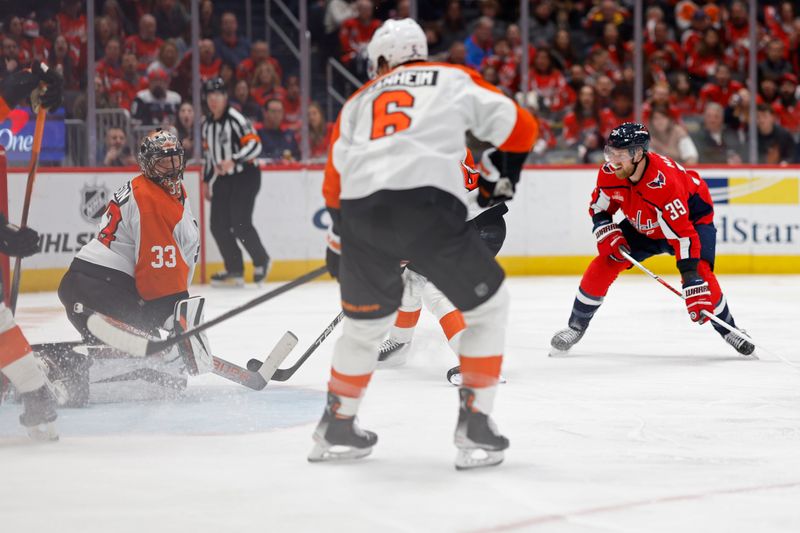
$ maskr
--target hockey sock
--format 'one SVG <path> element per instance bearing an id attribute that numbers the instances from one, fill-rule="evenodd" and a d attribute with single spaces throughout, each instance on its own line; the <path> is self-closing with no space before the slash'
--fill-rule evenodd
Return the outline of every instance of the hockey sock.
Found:
<path id="1" fill-rule="evenodd" d="M 18 326 L 14 326 L 0 334 L 0 369 L 21 393 L 32 391 L 39 388 L 45 384 L 45 380 L 43 371 L 37 362 L 29 344 Z"/>
<path id="2" fill-rule="evenodd" d="M 461 334 L 461 340 L 459 348 L 463 387 L 471 389 L 476 393 L 472 408 L 486 414 L 491 414 L 502 364 L 509 303 L 509 296 L 506 288 L 503 283 L 494 295 L 485 302 L 472 310 L 462 312 L 467 326 Z"/>
<path id="3" fill-rule="evenodd" d="M 38 364 L 36 360 L 30 345 L 19 327 L 15 324 L 13 315 L 0 298 L 0 369 L 17 389 L 21 393 L 33 391 L 39 388 L 45 384 L 45 377 L 44 372 Z"/>
<path id="4" fill-rule="evenodd" d="M 596 297 L 586 293 L 579 287 L 576 297 L 574 301 L 572 310 L 568 324 L 571 328 L 582 331 L 588 328 L 589 323 L 605 298 L 601 297 Z"/>
<path id="5" fill-rule="evenodd" d="M 360 375 L 350 375 L 342 374 L 331 368 L 331 377 L 328 386 L 329 392 L 338 396 L 340 400 L 340 405 L 337 410 L 337 415 L 344 417 L 356 416 L 362 397 L 371 378 L 372 373 Z"/>
<path id="6" fill-rule="evenodd" d="M 452 350 L 457 354 L 459 353 L 459 346 L 461 337 L 460 333 L 465 329 L 466 325 L 462 314 L 449 300 L 448 298 L 431 283 L 427 283 L 423 292 L 423 300 L 427 308 L 436 316 Z"/>
<path id="7" fill-rule="evenodd" d="M 446 314 L 439 319 L 439 322 L 451 348 L 454 352 L 458 353 L 458 349 L 460 338 L 460 334 L 466 327 L 462 313 L 459 310 L 455 309 L 454 310 Z"/>
<path id="8" fill-rule="evenodd" d="M 503 359 L 502 355 L 483 357 L 470 357 L 461 355 L 460 364 L 462 376 L 462 387 L 470 389 L 475 393 L 472 409 L 488 415 L 492 411 Z"/>
<path id="9" fill-rule="evenodd" d="M 719 283 L 716 277 L 707 261 L 701 260 L 698 265 L 698 272 L 703 279 L 708 283 L 711 294 L 712 301 L 717 302 L 714 312 L 716 316 L 731 326 L 737 327 L 728 306 L 727 301 L 721 290 Z M 715 330 L 723 337 L 730 331 L 716 323 L 711 323 Z"/>
<path id="10" fill-rule="evenodd" d="M 418 322 L 420 316 L 421 308 L 411 311 L 404 310 L 401 306 L 394 324 L 391 329 L 389 337 L 399 343 L 405 344 L 411 341 L 413 337 L 414 330 Z"/>
<path id="11" fill-rule="evenodd" d="M 342 405 L 338 411 L 341 416 L 355 416 L 359 404 L 378 362 L 378 347 L 385 338 L 394 318 L 394 314 L 375 319 L 356 319 L 348 317 L 343 318 L 343 333 L 336 343 L 333 356 L 329 391 L 342 399 Z"/>

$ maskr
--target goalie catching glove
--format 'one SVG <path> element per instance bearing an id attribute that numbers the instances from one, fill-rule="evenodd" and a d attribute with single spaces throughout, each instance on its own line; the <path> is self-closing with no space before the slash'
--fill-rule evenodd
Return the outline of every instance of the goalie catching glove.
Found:
<path id="1" fill-rule="evenodd" d="M 5 101 L 8 108 L 12 109 L 25 100 L 39 87 L 41 83 L 45 85 L 45 89 L 38 93 L 38 101 L 48 110 L 54 110 L 62 104 L 63 98 L 63 80 L 60 74 L 54 69 L 48 69 L 35 60 L 30 70 L 21 70 L 7 76 L 0 85 L 0 95 Z"/>
<path id="2" fill-rule="evenodd" d="M 0 212 L 0 252 L 10 256 L 19 257 L 27 257 L 38 253 L 39 249 L 39 236 L 36 231 L 30 228 L 21 228 L 9 223 L 6 219 L 4 215 Z"/>
<path id="3" fill-rule="evenodd" d="M 483 207 L 490 207 L 502 202 L 511 200 L 514 196 L 516 184 L 519 180 L 522 168 L 527 157 L 527 153 L 505 152 L 495 149 L 489 149 L 484 152 L 481 159 L 480 168 L 481 173 L 478 179 L 478 206 Z"/>

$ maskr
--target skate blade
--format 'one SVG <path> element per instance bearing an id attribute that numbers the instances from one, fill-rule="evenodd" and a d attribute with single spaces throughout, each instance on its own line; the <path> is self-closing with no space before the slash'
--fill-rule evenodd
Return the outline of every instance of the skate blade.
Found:
<path id="1" fill-rule="evenodd" d="M 479 448 L 462 448 L 458 450 L 455 462 L 455 468 L 460 471 L 499 465 L 504 459 L 504 451 L 492 451 Z"/>
<path id="2" fill-rule="evenodd" d="M 378 361 L 377 368 L 381 369 L 385 369 L 396 368 L 405 365 L 407 358 L 407 344 L 405 346 L 391 353 L 386 359 Z"/>
<path id="3" fill-rule="evenodd" d="M 308 462 L 314 463 L 329 462 L 343 462 L 356 460 L 370 455 L 372 451 L 372 447 L 364 448 L 356 448 L 348 446 L 330 445 L 326 443 L 316 443 L 307 458 Z"/>
<path id="4" fill-rule="evenodd" d="M 550 350 L 548 354 L 549 357 L 556 357 L 565 355 L 569 354 L 570 348 L 564 350 L 554 347 L 551 346 Z"/>
<path id="5" fill-rule="evenodd" d="M 447 377 L 448 380 L 452 385 L 460 387 L 463 382 L 462 376 L 460 372 L 448 372 Z M 508 382 L 505 377 L 501 375 L 498 380 L 498 384 L 504 384 Z"/>
<path id="6" fill-rule="evenodd" d="M 29 438 L 34 441 L 39 442 L 54 442 L 60 439 L 53 422 L 48 423 L 26 428 Z"/>
<path id="7" fill-rule="evenodd" d="M 220 288 L 240 288 L 245 286 L 244 279 L 236 279 L 238 280 L 224 281 L 216 281 L 212 280 L 209 284 L 213 287 Z"/>

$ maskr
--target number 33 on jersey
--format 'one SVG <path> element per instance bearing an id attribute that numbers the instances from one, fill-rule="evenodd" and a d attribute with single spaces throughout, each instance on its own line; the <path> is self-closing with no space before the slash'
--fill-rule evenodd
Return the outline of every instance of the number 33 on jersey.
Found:
<path id="1" fill-rule="evenodd" d="M 155 183 L 143 176 L 137 176 L 115 193 L 101 221 L 97 237 L 79 251 L 78 258 L 126 273 L 135 279 L 137 289 L 142 299 L 148 301 L 186 291 L 191 282 L 199 251 L 199 231 L 184 193 L 182 201 L 169 196 Z"/>

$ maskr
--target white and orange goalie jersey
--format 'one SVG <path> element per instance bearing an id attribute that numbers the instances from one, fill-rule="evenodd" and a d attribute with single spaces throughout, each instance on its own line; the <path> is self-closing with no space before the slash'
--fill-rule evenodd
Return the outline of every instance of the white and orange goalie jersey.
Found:
<path id="1" fill-rule="evenodd" d="M 126 273 L 134 278 L 140 296 L 145 302 L 187 291 L 198 259 L 200 238 L 197 224 L 193 216 L 184 191 L 181 200 L 170 196 L 159 185 L 140 174 L 116 192 L 101 220 L 97 236 L 78 252 L 77 257 L 82 260 Z"/>
<path id="2" fill-rule="evenodd" d="M 465 131 L 471 131 L 474 136 L 507 152 L 528 152 L 539 129 L 533 117 L 495 87 L 484 81 L 476 71 L 452 64 L 420 62 L 400 66 L 364 85 L 345 104 L 334 128 L 323 188 L 327 208 L 340 208 L 340 200 L 352 200 L 364 198 L 380 190 L 403 190 L 426 187 L 440 188 L 465 202 L 464 178 L 457 162 L 464 159 Z"/>

